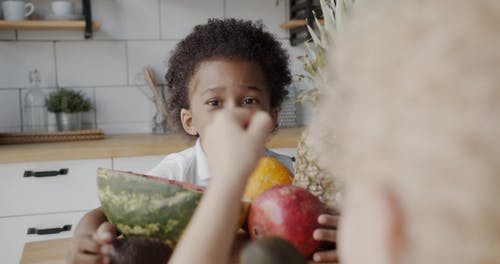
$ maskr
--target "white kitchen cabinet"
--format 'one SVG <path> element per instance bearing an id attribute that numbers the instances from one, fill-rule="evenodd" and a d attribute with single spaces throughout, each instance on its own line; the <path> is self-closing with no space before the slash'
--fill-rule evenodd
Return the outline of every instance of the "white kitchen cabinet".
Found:
<path id="1" fill-rule="evenodd" d="M 29 242 L 59 238 L 71 237 L 78 222 L 84 214 L 90 210 L 99 206 L 97 193 L 96 172 L 99 167 L 112 168 L 111 158 L 103 159 L 75 160 L 0 164 L 0 249 L 0 258 L 3 263 L 18 263 L 25 243 Z M 28 234 L 28 228 L 32 228 L 32 234 Z M 43 233 L 59 232 L 55 234 L 45 234 Z"/>
<path id="2" fill-rule="evenodd" d="M 37 241 L 71 237 L 79 221 L 86 212 L 100 205 L 97 194 L 96 174 L 97 168 L 101 167 L 140 172 L 144 173 L 160 162 L 165 155 L 157 155 L 155 156 L 144 156 L 83 160 L 73 160 L 0 164 L 0 249 L 0 258 L 3 263 L 19 263 L 25 243 Z M 38 177 L 46 174 L 55 174 L 55 176 Z M 34 234 L 27 234 L 29 229 Z"/>
<path id="3" fill-rule="evenodd" d="M 0 217 L 40 214 L 84 210 L 88 210 L 97 207 L 99 203 L 97 195 L 96 180 L 96 172 L 97 168 L 102 167 L 111 168 L 111 159 L 95 159 L 91 160 L 75 160 L 43 162 L 0 164 L 0 176 L 1 180 L 0 191 Z M 39 177 L 29 175 L 32 174 L 49 174 L 52 172 L 61 172 L 55 176 Z"/>
<path id="4" fill-rule="evenodd" d="M 121 157 L 113 158 L 113 169 L 118 170 L 128 171 L 132 171 L 138 173 L 144 174 L 150 170 L 155 166 L 160 163 L 160 162 L 166 155 L 167 154 L 163 155 L 140 156 L 126 157 Z"/>
<path id="5" fill-rule="evenodd" d="M 25 243 L 37 241 L 71 237 L 77 224 L 81 218 L 86 212 L 76 212 L 25 216 L 15 217 L 6 217 L 0 218 L 0 246 L 2 250 L 0 252 L 0 258 L 2 263 L 19 263 Z M 32 234 L 28 234 L 29 229 Z"/>

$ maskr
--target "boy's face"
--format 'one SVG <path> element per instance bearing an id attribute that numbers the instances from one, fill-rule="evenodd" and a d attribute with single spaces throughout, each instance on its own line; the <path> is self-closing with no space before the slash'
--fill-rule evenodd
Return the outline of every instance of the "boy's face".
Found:
<path id="1" fill-rule="evenodd" d="M 189 98 L 190 109 L 181 109 L 181 119 L 184 130 L 189 134 L 194 135 L 199 134 L 202 139 L 204 127 L 211 122 L 214 113 L 224 107 L 241 107 L 254 112 L 261 110 L 268 112 L 276 123 L 277 109 L 270 109 L 270 100 L 266 81 L 260 67 L 256 63 L 245 60 L 237 59 L 215 59 L 202 62 L 199 65 L 189 84 Z"/>

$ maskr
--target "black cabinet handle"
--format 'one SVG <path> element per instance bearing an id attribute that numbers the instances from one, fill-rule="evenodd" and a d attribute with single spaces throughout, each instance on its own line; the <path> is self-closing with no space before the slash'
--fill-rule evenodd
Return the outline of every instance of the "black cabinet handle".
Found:
<path id="1" fill-rule="evenodd" d="M 33 234 L 42 235 L 55 234 L 60 233 L 66 231 L 70 231 L 72 227 L 72 225 L 64 225 L 63 227 L 59 228 L 38 229 L 36 228 L 28 228 L 27 233 L 29 235 Z"/>
<path id="2" fill-rule="evenodd" d="M 60 175 L 64 175 L 68 174 L 69 169 L 67 168 L 63 168 L 59 170 L 49 171 L 32 171 L 28 170 L 24 171 L 24 176 L 22 177 L 47 177 Z"/>

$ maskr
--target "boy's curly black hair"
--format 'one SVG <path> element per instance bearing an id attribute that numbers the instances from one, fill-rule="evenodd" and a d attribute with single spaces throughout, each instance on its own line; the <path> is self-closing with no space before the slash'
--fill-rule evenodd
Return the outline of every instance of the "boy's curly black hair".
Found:
<path id="1" fill-rule="evenodd" d="M 209 19 L 207 23 L 196 26 L 190 34 L 178 44 L 168 62 L 168 69 L 166 76 L 168 95 L 169 121 L 173 129 L 182 131 L 182 126 L 180 118 L 180 112 L 182 108 L 189 109 L 189 92 L 188 85 L 199 64 L 204 61 L 216 58 L 228 58 L 243 59 L 255 62 L 260 66 L 268 85 L 271 108 L 279 107 L 287 93 L 286 87 L 291 81 L 291 76 L 288 64 L 288 54 L 282 47 L 280 42 L 275 39 L 273 35 L 263 30 L 263 26 L 249 21 L 234 19 Z"/>

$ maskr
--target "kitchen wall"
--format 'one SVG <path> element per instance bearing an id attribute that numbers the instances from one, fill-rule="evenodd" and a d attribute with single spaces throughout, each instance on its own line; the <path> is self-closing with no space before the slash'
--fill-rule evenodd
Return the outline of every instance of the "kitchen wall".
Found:
<path id="1" fill-rule="evenodd" d="M 277 37 L 290 52 L 292 71 L 296 74 L 301 72 L 301 63 L 295 58 L 306 53 L 302 47 L 290 47 L 288 39 L 288 31 L 280 29 L 279 25 L 288 19 L 288 1 L 263 0 L 93 0 L 92 5 L 93 19 L 102 22 L 102 28 L 89 40 L 84 40 L 82 31 L 0 31 L 0 132 L 21 130 L 21 120 L 22 98 L 29 84 L 28 72 L 36 68 L 40 72 L 43 90 L 47 93 L 59 86 L 82 91 L 95 102 L 96 110 L 85 116 L 86 127 L 103 129 L 107 134 L 136 133 L 147 133 L 152 131 L 152 119 L 155 113 L 155 108 L 149 97 L 150 93 L 141 75 L 141 68 L 147 64 L 151 65 L 160 85 L 164 83 L 163 76 L 166 71 L 165 63 L 171 51 L 179 40 L 188 34 L 194 25 L 206 22 L 208 17 L 235 17 L 262 21 L 268 30 L 274 33 Z M 50 1 L 46 0 L 34 1 L 39 17 L 50 13 Z M 49 116 L 50 123 L 54 124 L 54 116 Z M 81 8 L 80 1 L 75 1 L 77 8 Z"/>

